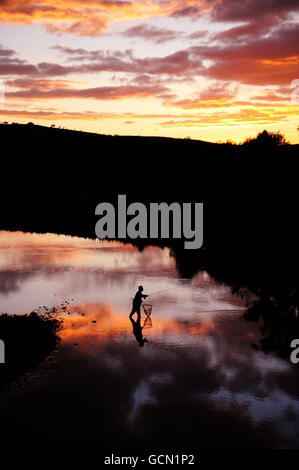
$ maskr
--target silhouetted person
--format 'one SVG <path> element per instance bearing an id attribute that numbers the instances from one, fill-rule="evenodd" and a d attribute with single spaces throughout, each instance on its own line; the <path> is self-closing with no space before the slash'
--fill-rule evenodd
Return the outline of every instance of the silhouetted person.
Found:
<path id="1" fill-rule="evenodd" d="M 146 295 L 142 294 L 143 290 L 144 290 L 143 286 L 139 286 L 138 291 L 135 296 L 133 300 L 133 304 L 132 311 L 131 310 L 130 318 L 136 313 L 138 314 L 138 318 L 140 322 L 141 316 L 141 312 L 140 312 L 142 301 L 148 297 L 148 295 Z"/>
<path id="2" fill-rule="evenodd" d="M 140 347 L 143 347 L 145 343 L 147 343 L 148 342 L 146 338 L 143 337 L 143 331 L 142 333 L 143 327 L 141 327 L 141 318 L 139 314 L 136 322 L 131 315 L 133 314 L 130 314 L 130 320 L 132 324 L 133 328 L 133 333 Z"/>

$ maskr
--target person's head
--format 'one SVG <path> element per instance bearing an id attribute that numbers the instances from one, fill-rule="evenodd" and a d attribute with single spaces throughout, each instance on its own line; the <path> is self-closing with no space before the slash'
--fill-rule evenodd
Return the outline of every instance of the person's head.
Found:
<path id="1" fill-rule="evenodd" d="M 143 286 L 139 286 L 138 289 L 140 292 L 143 292 L 144 289 Z"/>

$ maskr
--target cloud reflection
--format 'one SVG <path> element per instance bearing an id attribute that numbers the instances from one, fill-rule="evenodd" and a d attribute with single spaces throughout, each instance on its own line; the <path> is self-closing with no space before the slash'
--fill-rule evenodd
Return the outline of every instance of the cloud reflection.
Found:
<path id="1" fill-rule="evenodd" d="M 219 285 L 204 271 L 191 280 L 180 279 L 169 250 L 150 247 L 141 252 L 129 245 L 78 239 L 64 236 L 0 232 L 0 292 L 1 310 L 20 313 L 40 305 L 55 306 L 64 323 L 54 374 L 40 375 L 28 394 L 19 393 L 18 399 L 9 396 L 5 415 L 0 411 L 6 438 L 24 442 L 30 446 L 39 444 L 39 440 L 58 446 L 73 445 L 101 445 L 107 448 L 177 447 L 215 448 L 226 447 L 298 447 L 299 398 L 296 367 L 280 359 L 265 355 L 250 346 L 258 341 L 260 333 L 256 323 L 246 322 L 242 317 L 244 301 L 231 294 L 229 287 Z M 138 348 L 129 317 L 131 298 L 141 281 L 152 296 L 152 327 L 145 330 L 148 341 L 144 348 Z M 7 418 L 12 414 L 17 417 L 17 426 L 10 424 L 16 421 Z M 43 429 L 42 437 L 37 435 L 36 429 Z"/>

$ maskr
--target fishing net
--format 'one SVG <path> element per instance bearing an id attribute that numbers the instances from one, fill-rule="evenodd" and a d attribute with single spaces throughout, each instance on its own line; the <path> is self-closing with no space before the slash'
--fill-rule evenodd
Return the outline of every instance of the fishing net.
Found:
<path id="1" fill-rule="evenodd" d="M 152 305 L 150 304 L 143 304 L 143 308 L 145 313 L 148 317 L 151 315 L 152 311 Z"/>
<path id="2" fill-rule="evenodd" d="M 152 326 L 152 321 L 151 317 L 147 316 L 145 320 L 144 321 L 143 329 L 145 329 L 152 328 L 153 324 Z"/>

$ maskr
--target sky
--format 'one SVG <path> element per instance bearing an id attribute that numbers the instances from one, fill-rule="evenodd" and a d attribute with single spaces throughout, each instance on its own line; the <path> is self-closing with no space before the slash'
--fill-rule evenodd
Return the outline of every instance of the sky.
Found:
<path id="1" fill-rule="evenodd" d="M 230 140 L 240 142 L 264 130 L 283 133 L 290 143 L 299 143 L 299 0 L 21 0 L 0 0 L 0 122 L 32 123 L 107 134 L 132 135 L 153 135 L 197 139 L 215 142 Z"/>

